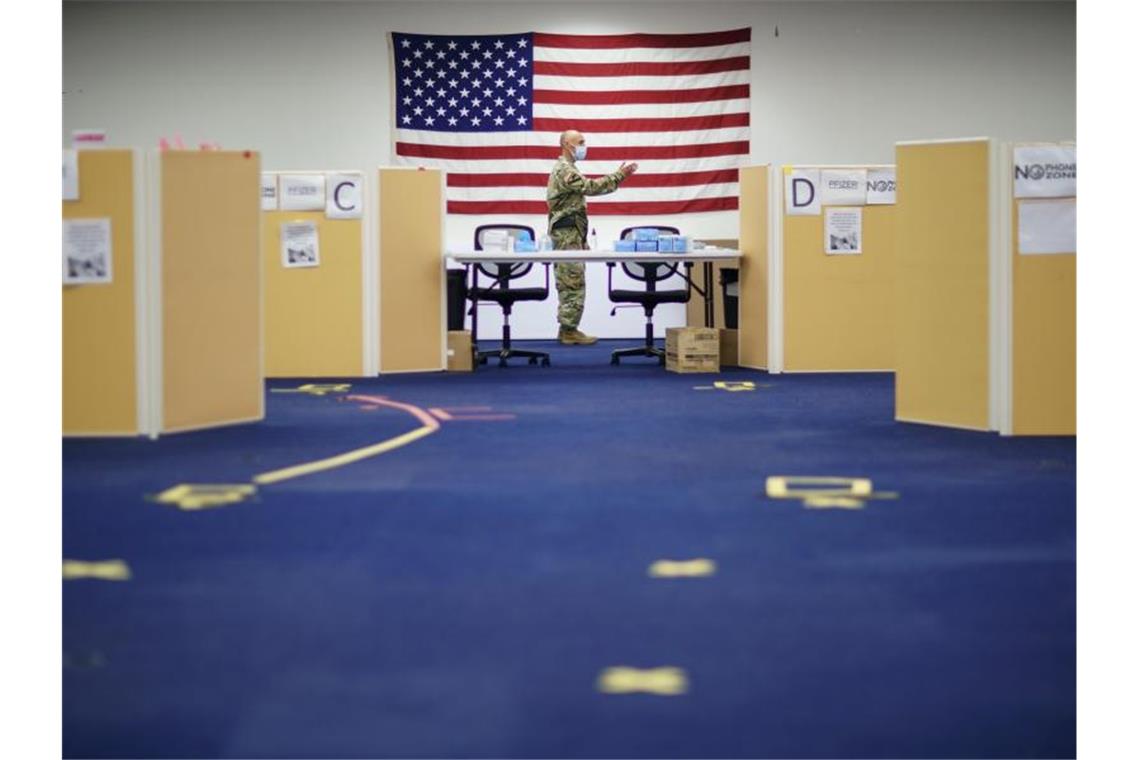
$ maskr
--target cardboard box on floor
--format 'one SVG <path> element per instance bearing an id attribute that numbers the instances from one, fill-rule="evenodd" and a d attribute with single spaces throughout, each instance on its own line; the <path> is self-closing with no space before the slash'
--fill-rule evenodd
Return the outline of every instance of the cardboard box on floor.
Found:
<path id="1" fill-rule="evenodd" d="M 667 328 L 666 333 L 666 369 L 673 372 L 685 373 L 718 372 L 720 368 L 720 335 L 716 328 L 686 327 L 684 328 Z"/>
<path id="2" fill-rule="evenodd" d="M 471 331 L 447 331 L 447 363 L 446 370 L 450 372 L 473 372 L 473 352 Z"/>

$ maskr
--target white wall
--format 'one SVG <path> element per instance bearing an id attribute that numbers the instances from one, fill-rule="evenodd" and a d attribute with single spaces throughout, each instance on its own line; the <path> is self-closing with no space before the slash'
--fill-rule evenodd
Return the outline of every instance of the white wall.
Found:
<path id="1" fill-rule="evenodd" d="M 231 2 L 63 3 L 64 143 L 74 127 L 106 128 L 113 144 L 149 147 L 178 131 L 188 142 L 217 141 L 226 147 L 259 149 L 266 169 L 368 169 L 391 162 L 387 31 L 465 34 L 546 30 L 580 33 L 711 31 L 752 26 L 752 163 L 891 163 L 896 140 L 984 135 L 1004 139 L 1037 140 L 1073 139 L 1076 119 L 1075 4 L 1068 2 L 605 2 L 471 2 Z M 593 265 L 583 329 L 602 335 L 640 336 L 642 318 L 628 309 L 612 320 L 604 293 L 604 266 Z M 513 322 L 516 337 L 551 337 L 555 328 L 553 301 L 520 307 Z M 686 215 L 684 231 L 703 237 L 737 237 L 736 213 Z M 448 219 L 449 245 L 469 245 L 472 230 L 483 218 L 456 216 Z M 593 220 L 601 240 L 616 238 L 618 221 L 601 216 Z M 679 323 L 679 308 L 659 318 L 659 326 Z M 487 328 L 497 331 L 492 309 L 482 310 Z"/>

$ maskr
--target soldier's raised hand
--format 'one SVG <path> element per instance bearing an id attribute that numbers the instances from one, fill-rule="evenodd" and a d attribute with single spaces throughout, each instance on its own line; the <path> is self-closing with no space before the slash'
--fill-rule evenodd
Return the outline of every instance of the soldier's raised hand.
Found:
<path id="1" fill-rule="evenodd" d="M 639 169 L 638 165 L 635 161 L 634 163 L 624 163 L 619 167 L 619 171 L 623 174 L 624 177 L 628 177 L 633 174 Z"/>

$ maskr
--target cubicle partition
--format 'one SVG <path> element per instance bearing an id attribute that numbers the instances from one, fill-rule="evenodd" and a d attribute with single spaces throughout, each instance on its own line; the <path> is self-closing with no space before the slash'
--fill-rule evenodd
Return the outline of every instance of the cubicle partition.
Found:
<path id="1" fill-rule="evenodd" d="M 780 294 L 774 301 L 783 307 L 775 316 L 777 329 L 781 331 L 781 354 L 773 369 L 788 372 L 892 371 L 894 367 L 894 204 L 867 204 L 864 190 L 852 192 L 853 199 L 832 204 L 825 199 L 810 206 L 813 213 L 793 214 L 782 181 L 778 186 L 778 238 L 774 256 L 779 257 L 782 276 L 773 281 Z M 859 216 L 857 253 L 827 253 L 825 221 L 829 208 L 841 208 Z M 888 166 L 799 166 L 784 166 L 785 177 L 799 171 L 822 172 L 835 171 L 862 176 L 869 170 L 892 168 Z M 820 182 L 809 191 L 818 195 L 825 190 Z"/>
<path id="2" fill-rule="evenodd" d="M 63 219 L 108 219 L 111 227 L 110 280 L 65 287 L 63 300 L 64 390 L 63 434 L 85 436 L 158 434 L 257 420 L 263 418 L 260 235 L 258 200 L 259 155 L 251 151 L 170 151 L 148 154 L 127 150 L 78 151 L 79 199 L 63 201 Z"/>
<path id="3" fill-rule="evenodd" d="M 267 377 L 358 377 L 366 374 L 365 311 L 365 233 L 363 216 L 350 218 L 330 218 L 324 209 L 295 211 L 277 209 L 262 211 L 262 260 L 265 285 L 265 368 Z M 310 223 L 315 229 L 319 256 L 314 265 L 296 265 L 290 262 L 282 244 L 283 224 Z M 269 175 L 275 180 L 280 176 L 311 176 L 323 181 L 326 175 L 345 176 L 350 172 L 282 172 Z"/>
<path id="4" fill-rule="evenodd" d="M 445 178 L 442 170 L 386 167 L 379 170 L 379 366 L 380 373 L 442 371 L 446 365 L 446 278 L 444 255 Z"/>
<path id="5" fill-rule="evenodd" d="M 771 281 L 769 249 L 769 199 L 770 167 L 766 165 L 741 167 L 739 175 L 740 205 L 740 248 L 741 254 L 739 278 L 738 353 L 740 366 L 761 369 L 769 368 L 770 324 L 769 285 Z"/>

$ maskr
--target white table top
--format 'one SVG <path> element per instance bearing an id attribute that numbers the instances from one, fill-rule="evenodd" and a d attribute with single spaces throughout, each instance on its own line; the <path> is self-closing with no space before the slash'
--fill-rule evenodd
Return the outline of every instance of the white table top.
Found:
<path id="1" fill-rule="evenodd" d="M 706 248 L 686 253 L 634 252 L 618 252 L 611 250 L 568 250 L 507 253 L 503 252 L 477 251 L 470 249 L 458 249 L 446 251 L 445 256 L 456 263 L 513 263 L 536 262 L 644 262 L 653 263 L 700 262 L 716 260 L 733 260 L 741 257 L 740 250 L 720 248 Z"/>

